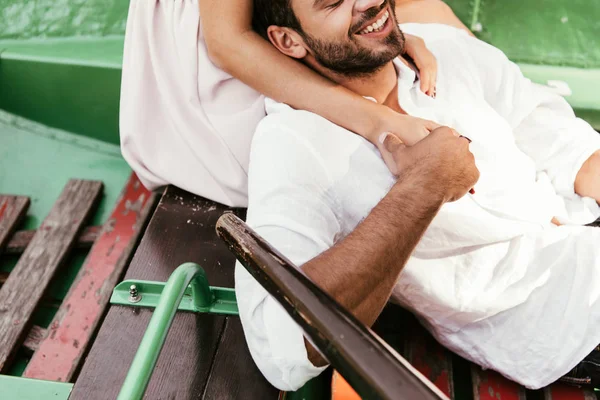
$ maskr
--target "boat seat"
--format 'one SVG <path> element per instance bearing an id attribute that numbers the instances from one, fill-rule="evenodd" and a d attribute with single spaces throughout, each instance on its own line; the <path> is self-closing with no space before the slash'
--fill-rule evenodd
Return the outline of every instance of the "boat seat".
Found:
<path id="1" fill-rule="evenodd" d="M 34 6 L 28 1 L 14 1 L 0 2 L 0 108 L 10 112 L 54 128 L 59 128 L 69 132 L 91 136 L 109 143 L 118 144 L 118 110 L 124 35 L 129 2 L 120 0 L 89 1 L 84 3 L 76 0 L 64 0 L 58 5 L 50 1 L 44 1 Z"/>
<path id="2" fill-rule="evenodd" d="M 118 118 L 123 36 L 79 38 L 75 37 L 0 41 L 0 108 L 9 112 L 54 128 L 58 128 L 70 132 L 95 138 L 113 144 L 119 144 L 118 125 Z"/>
<path id="3" fill-rule="evenodd" d="M 346 389 L 344 396 L 334 387 L 332 392 L 332 374 L 330 370 L 309 382 L 296 392 L 280 393 L 267 382 L 253 363 L 246 344 L 239 317 L 179 312 L 175 318 L 149 384 L 146 394 L 147 398 L 177 398 L 274 399 L 279 398 L 289 400 L 332 398 L 336 400 L 348 400 L 358 398 Z M 205 270 L 210 286 L 233 287 L 234 256 L 217 236 L 215 230 L 216 221 L 226 211 L 232 211 L 243 219 L 246 209 L 233 209 L 191 194 L 170 185 L 165 189 L 139 245 L 123 279 L 166 281 L 177 266 L 188 261 L 197 263 Z M 560 384 L 553 385 L 541 391 L 531 392 L 491 371 L 483 371 L 439 345 L 420 325 L 414 316 L 396 305 L 388 304 L 373 326 L 374 331 L 452 399 L 539 399 L 590 400 L 594 393 Z M 116 398 L 151 317 L 152 310 L 111 305 L 73 389 L 70 400 Z M 343 384 L 343 379 L 337 375 L 335 381 Z"/>
<path id="4" fill-rule="evenodd" d="M 253 362 L 247 348 L 239 317 L 179 312 L 176 315 L 150 381 L 145 397 L 149 399 L 193 398 L 212 399 L 277 399 L 279 392 L 264 379 Z M 186 262 L 195 262 L 204 269 L 210 285 L 224 287 L 233 287 L 234 256 L 217 236 L 215 229 L 216 221 L 226 211 L 233 211 L 241 217 L 245 216 L 245 209 L 233 209 L 191 194 L 170 185 L 164 191 L 123 279 L 166 281 L 176 267 Z M 70 400 L 116 398 L 145 331 L 153 310 L 111 305 L 73 389 Z"/>

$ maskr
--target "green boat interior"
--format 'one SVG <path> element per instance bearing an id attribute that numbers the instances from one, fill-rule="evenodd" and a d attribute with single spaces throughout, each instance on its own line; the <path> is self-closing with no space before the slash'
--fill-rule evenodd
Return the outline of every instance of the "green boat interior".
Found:
<path id="1" fill-rule="evenodd" d="M 246 211 L 228 208 L 170 186 L 160 193 L 149 193 L 141 186 L 120 154 L 118 122 L 122 55 L 128 8 L 127 0 L 36 0 L 3 0 L 0 4 L 0 312 L 10 308 L 6 291 L 17 288 L 32 300 L 27 317 L 9 325 L 24 325 L 5 343 L 0 332 L 0 398 L 10 400 L 47 399 L 116 399 L 122 388 L 134 398 L 143 398 L 264 399 L 331 399 L 331 371 L 315 379 L 297 392 L 281 394 L 266 382 L 250 359 L 237 313 L 195 307 L 191 288 L 182 297 L 188 311 L 175 314 L 165 344 L 149 344 L 157 359 L 142 361 L 133 379 L 127 376 L 149 323 L 158 300 L 136 307 L 136 289 L 143 299 L 151 299 L 148 281 L 165 283 L 178 266 L 191 261 L 201 266 L 210 285 L 220 288 L 232 288 L 235 256 L 237 233 L 232 233 L 227 246 L 214 232 L 218 220 L 227 210 L 243 218 Z M 531 80 L 564 95 L 579 116 L 587 120 L 596 130 L 600 130 L 600 24 L 600 3 L 581 0 L 446 0 L 458 16 L 480 38 L 503 50 Z M 531 392 L 489 371 L 484 371 L 442 348 L 421 328 L 414 317 L 394 305 L 387 307 L 373 329 L 450 399 L 593 399 L 596 393 L 572 387 L 554 386 Z M 40 246 L 44 229 L 61 229 L 67 239 L 43 262 L 54 269 L 34 276 L 27 275 L 25 258 L 36 265 L 34 246 Z M 374 398 L 385 398 L 386 383 L 350 372 L 349 382 L 361 393 L 373 393 Z M 73 317 L 79 298 L 86 304 L 81 312 L 92 313 L 94 320 L 77 328 L 86 340 L 61 343 L 61 333 L 70 334 L 64 320 L 81 324 L 86 316 Z M 110 299 L 113 288 L 123 280 L 137 287 L 120 301 Z M 440 398 L 419 380 L 415 385 L 428 393 L 421 398 Z M 92 266 L 108 264 L 115 266 L 108 273 L 93 272 Z M 344 358 L 333 365 L 342 372 L 351 369 Z M 74 216 L 63 225 L 52 220 L 58 215 Z M 339 344 L 332 338 L 324 343 L 335 350 Z M 96 296 L 86 303 L 87 289 Z M 89 275 L 102 280 L 89 282 Z M 10 345 L 3 356 L 2 345 Z M 232 301 L 225 293 L 223 302 Z"/>

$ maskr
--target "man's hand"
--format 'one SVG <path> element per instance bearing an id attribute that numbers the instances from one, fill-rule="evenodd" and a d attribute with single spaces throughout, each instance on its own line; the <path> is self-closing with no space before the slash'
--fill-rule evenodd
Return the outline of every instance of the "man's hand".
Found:
<path id="1" fill-rule="evenodd" d="M 475 184 L 479 178 L 479 172 L 475 164 L 474 157 L 469 150 L 469 140 L 448 127 L 441 127 L 434 130 L 423 140 L 411 147 L 406 147 L 395 135 L 387 135 L 382 142 L 382 155 L 388 167 L 395 175 L 400 176 L 407 173 L 415 173 L 422 176 L 423 184 L 430 188 L 432 194 L 439 194 L 443 202 L 449 202 L 457 200 L 465 195 Z"/>
<path id="2" fill-rule="evenodd" d="M 304 273 L 367 326 L 371 326 L 388 300 L 401 271 L 424 232 L 445 201 L 455 201 L 464 195 L 476 182 L 479 176 L 473 157 L 468 148 L 469 141 L 449 128 L 434 129 L 428 137 L 411 147 L 406 147 L 394 135 L 388 135 L 381 145 L 389 152 L 391 162 L 399 174 L 397 182 L 357 228 L 331 248 L 302 266 Z M 306 345 L 309 358 L 316 366 L 327 363 L 307 341 Z"/>
<path id="3" fill-rule="evenodd" d="M 600 203 L 600 151 L 597 151 L 585 162 L 575 178 L 574 189 L 576 193 L 583 197 L 589 197 L 593 198 Z"/>

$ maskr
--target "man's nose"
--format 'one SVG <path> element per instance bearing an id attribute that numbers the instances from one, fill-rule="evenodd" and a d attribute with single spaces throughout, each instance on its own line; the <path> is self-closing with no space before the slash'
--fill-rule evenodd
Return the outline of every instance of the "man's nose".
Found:
<path id="1" fill-rule="evenodd" d="M 383 3 L 387 0 L 356 0 L 354 10 L 355 13 L 362 13 L 371 8 L 376 7 L 380 7 L 382 3 Z"/>

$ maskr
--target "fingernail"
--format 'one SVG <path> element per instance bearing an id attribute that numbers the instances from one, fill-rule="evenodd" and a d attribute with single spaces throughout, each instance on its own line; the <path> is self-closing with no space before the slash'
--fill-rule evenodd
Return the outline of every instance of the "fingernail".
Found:
<path id="1" fill-rule="evenodd" d="M 379 137 L 378 139 L 379 143 L 383 145 L 386 138 L 389 134 L 389 132 L 383 132 Z"/>
<path id="2" fill-rule="evenodd" d="M 474 188 L 471 188 L 469 192 L 469 193 L 474 194 L 475 194 L 475 192 Z"/>

